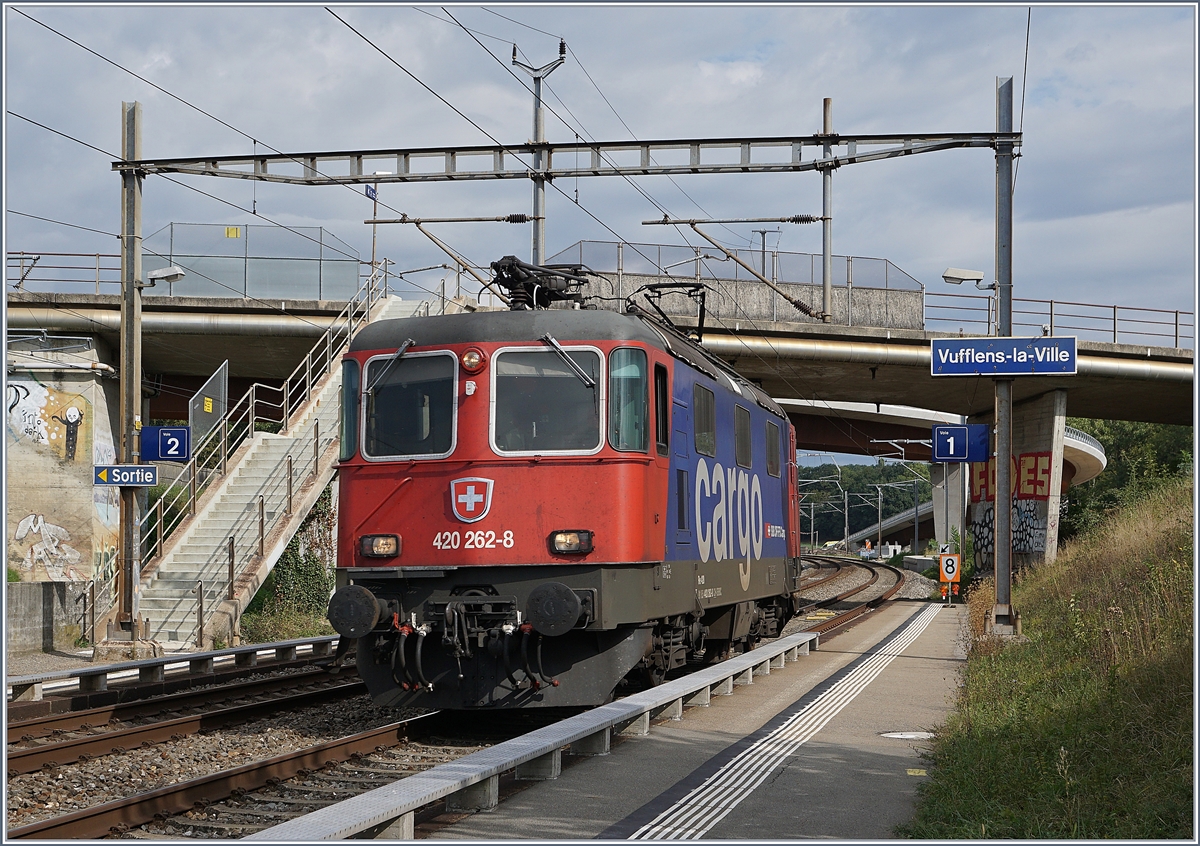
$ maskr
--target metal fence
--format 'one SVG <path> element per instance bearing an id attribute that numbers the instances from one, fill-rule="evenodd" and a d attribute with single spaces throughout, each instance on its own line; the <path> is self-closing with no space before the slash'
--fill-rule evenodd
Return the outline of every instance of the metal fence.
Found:
<path id="1" fill-rule="evenodd" d="M 11 292 L 35 291 L 40 292 L 56 291 L 68 293 L 120 294 L 120 254 L 54 253 L 30 253 L 22 251 L 11 251 L 6 254 L 6 289 Z"/>
<path id="2" fill-rule="evenodd" d="M 1072 335 L 1084 340 L 1124 344 L 1193 349 L 1195 340 L 1194 313 L 1189 311 L 1081 303 L 1069 301 L 1013 298 L 1013 334 L 1017 336 Z M 957 330 L 974 335 L 995 335 L 997 321 L 995 297 L 988 294 L 957 294 L 925 292 L 925 325 L 928 330 L 950 332 Z"/>
<path id="3" fill-rule="evenodd" d="M 199 390 L 188 401 L 188 424 L 191 431 L 191 437 L 197 440 L 204 438 L 228 414 L 228 382 L 229 362 L 225 360 Z"/>
<path id="4" fill-rule="evenodd" d="M 222 267 L 220 263 L 232 261 L 227 257 L 171 255 L 157 257 L 144 255 L 142 274 L 177 263 L 188 275 L 181 281 L 145 289 L 146 296 L 205 296 L 231 298 L 348 300 L 371 273 L 370 261 L 265 258 L 253 256 L 232 260 L 235 264 Z M 121 291 L 120 254 L 11 251 L 6 254 L 6 291 L 13 292 L 120 295 Z"/>
<path id="5" fill-rule="evenodd" d="M 713 248 L 599 241 L 581 241 L 547 259 L 547 263 L 580 263 L 597 272 L 651 275 L 669 275 L 685 279 L 718 279 L 747 280 L 755 278 L 743 268 Z M 841 255 L 834 255 L 832 285 L 837 287 L 858 286 L 891 289 L 923 290 L 923 284 L 886 259 Z M 822 255 L 755 249 L 736 249 L 731 252 L 772 281 L 799 284 L 821 284 Z"/>
<path id="6" fill-rule="evenodd" d="M 142 268 L 146 273 L 176 264 L 188 273 L 182 280 L 168 284 L 167 295 L 288 299 L 348 300 L 359 287 L 359 257 L 356 251 L 321 227 L 282 227 L 267 225 L 228 226 L 215 224 L 191 224 L 171 223 L 144 239 Z"/>

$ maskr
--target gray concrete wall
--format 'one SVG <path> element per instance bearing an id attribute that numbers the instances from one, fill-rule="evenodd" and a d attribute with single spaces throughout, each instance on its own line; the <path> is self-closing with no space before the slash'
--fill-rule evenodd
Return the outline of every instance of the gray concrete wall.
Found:
<path id="1" fill-rule="evenodd" d="M 74 648 L 78 639 L 89 632 L 90 611 L 87 607 L 89 582 L 24 582 L 6 584 L 6 649 L 8 653 L 22 653 L 70 650 Z"/>
<path id="2" fill-rule="evenodd" d="M 769 287 L 757 280 L 704 279 L 709 288 L 706 305 L 709 325 L 720 325 L 733 330 L 750 323 L 777 321 L 807 323 L 822 322 L 800 312 Z M 855 286 L 833 288 L 831 308 L 833 324 L 924 330 L 924 296 L 921 290 L 887 289 Z M 616 298 L 600 302 L 603 308 L 623 311 L 623 299 L 643 285 L 668 281 L 668 277 L 631 274 L 604 273 L 604 282 L 590 282 L 583 287 L 584 295 Z M 777 283 L 788 295 L 819 312 L 822 307 L 823 290 L 821 285 Z M 670 315 L 697 316 L 696 304 L 682 294 L 667 294 L 661 302 L 661 307 Z M 686 277 L 671 277 L 674 281 L 689 282 Z"/>

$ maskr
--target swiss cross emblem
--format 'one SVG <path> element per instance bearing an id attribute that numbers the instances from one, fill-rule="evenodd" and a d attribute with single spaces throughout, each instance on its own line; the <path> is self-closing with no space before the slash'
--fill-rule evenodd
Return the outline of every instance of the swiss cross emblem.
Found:
<path id="1" fill-rule="evenodd" d="M 494 480 L 478 477 L 468 477 L 454 480 L 450 484 L 451 502 L 453 513 L 460 521 L 468 523 L 476 522 L 487 516 L 491 505 Z"/>

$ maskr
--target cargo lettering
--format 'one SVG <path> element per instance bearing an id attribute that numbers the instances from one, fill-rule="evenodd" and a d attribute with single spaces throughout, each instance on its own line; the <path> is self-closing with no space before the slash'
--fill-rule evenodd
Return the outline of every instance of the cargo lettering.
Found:
<path id="1" fill-rule="evenodd" d="M 740 579 L 743 590 L 748 590 L 750 583 L 750 563 L 752 559 L 761 559 L 765 525 L 761 483 L 758 475 L 739 468 L 725 468 L 715 461 L 710 471 L 707 462 L 701 457 L 696 466 L 694 495 L 696 532 L 701 562 L 738 558 Z"/>

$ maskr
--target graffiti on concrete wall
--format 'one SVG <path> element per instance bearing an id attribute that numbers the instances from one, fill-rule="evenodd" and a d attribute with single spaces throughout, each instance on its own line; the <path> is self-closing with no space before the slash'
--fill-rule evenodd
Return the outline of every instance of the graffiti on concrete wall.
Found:
<path id="1" fill-rule="evenodd" d="M 60 422 L 66 429 L 64 445 L 64 458 L 69 461 L 74 461 L 76 456 L 78 434 L 78 430 L 83 420 L 83 412 L 75 406 L 70 406 L 65 411 L 64 416 L 52 415 L 51 419 Z"/>
<path id="2" fill-rule="evenodd" d="M 40 566 L 50 581 L 77 581 L 85 578 L 79 567 L 82 557 L 80 552 L 66 543 L 70 539 L 70 534 L 64 527 L 46 522 L 42 514 L 29 514 L 20 521 L 13 536 L 15 542 L 26 550 L 21 565 L 21 569 L 32 574 L 36 566 Z"/>
<path id="3" fill-rule="evenodd" d="M 1046 544 L 1047 524 L 1044 505 L 1039 506 L 1036 500 L 1018 500 L 1013 503 L 1012 518 L 1013 552 L 1017 554 L 1032 554 L 1044 552 Z"/>
<path id="4" fill-rule="evenodd" d="M 1011 510 L 1012 550 L 1014 554 L 1039 555 L 1045 551 L 1047 534 L 1046 505 L 1035 500 L 1013 500 Z M 991 567 L 994 562 L 994 528 L 995 516 L 993 503 L 982 502 L 972 505 L 970 526 L 977 567 Z"/>
<path id="5" fill-rule="evenodd" d="M 92 462 L 115 459 L 108 422 L 107 403 L 104 386 L 92 374 L 52 373 L 11 373 L 5 392 L 8 503 L 5 532 L 9 542 L 6 564 L 25 581 L 73 581 L 90 579 L 105 556 L 106 547 L 116 547 L 119 504 L 115 488 L 97 489 L 92 483 Z"/>

